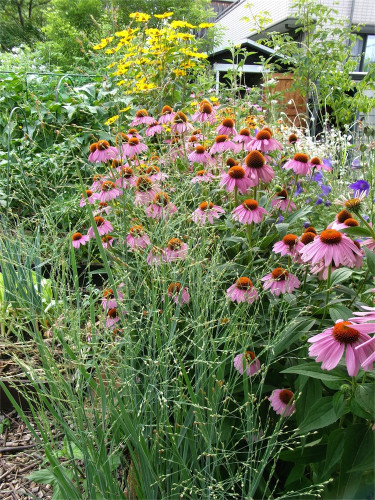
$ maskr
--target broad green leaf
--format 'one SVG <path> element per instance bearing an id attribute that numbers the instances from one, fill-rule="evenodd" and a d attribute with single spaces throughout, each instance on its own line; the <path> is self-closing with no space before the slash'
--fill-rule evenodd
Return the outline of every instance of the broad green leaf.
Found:
<path id="1" fill-rule="evenodd" d="M 368 385 L 357 386 L 355 392 L 354 397 L 356 401 L 363 410 L 368 413 L 368 418 L 375 419 L 375 384 L 366 384 Z"/>
<path id="2" fill-rule="evenodd" d="M 340 229 L 340 232 L 343 232 L 351 236 L 360 237 L 369 237 L 373 236 L 369 229 L 357 226 L 358 227 L 351 227 Z"/>
<path id="3" fill-rule="evenodd" d="M 364 251 L 365 251 L 368 268 L 373 277 L 374 275 L 375 277 L 375 253 L 367 248 L 365 247 L 364 246 Z"/>
<path id="4" fill-rule="evenodd" d="M 342 282 L 349 278 L 351 276 L 353 272 L 351 269 L 345 268 L 341 268 L 333 271 L 331 278 L 331 284 L 332 286 Z"/>
<path id="5" fill-rule="evenodd" d="M 333 322 L 335 322 L 340 319 L 345 321 L 351 317 L 353 316 L 353 312 L 348 308 L 344 306 L 341 304 L 333 304 L 329 309 L 329 313 L 331 318 Z"/>
<path id="6" fill-rule="evenodd" d="M 315 324 L 315 320 L 311 320 L 310 318 L 301 318 L 294 323 L 293 321 L 285 330 L 284 329 L 278 337 L 273 347 L 273 351 L 276 356 L 280 354 L 303 335 L 310 331 L 314 324 Z"/>
<path id="7" fill-rule="evenodd" d="M 307 364 L 302 364 L 285 369 L 280 373 L 292 373 L 296 374 L 303 375 L 321 380 L 325 380 L 334 382 L 338 381 L 339 382 L 343 382 L 343 378 L 337 374 L 333 374 L 330 372 L 322 371 L 322 370 L 319 364 L 305 363 Z"/>
<path id="8" fill-rule="evenodd" d="M 311 463 L 318 462 L 324 459 L 326 452 L 326 445 L 310 443 L 302 447 L 298 447 L 292 450 L 285 450 L 280 453 L 280 459 L 285 461 L 292 462 L 300 464 L 306 464 Z"/>
<path id="9" fill-rule="evenodd" d="M 303 434 L 314 430 L 326 427 L 332 424 L 337 421 L 341 414 L 336 414 L 333 407 L 333 398 L 330 396 L 319 399 L 310 409 L 304 420 L 299 427 L 299 434 Z"/>
<path id="10" fill-rule="evenodd" d="M 335 429 L 329 436 L 327 446 L 327 450 L 323 475 L 320 479 L 321 481 L 328 479 L 330 473 L 333 469 L 340 461 L 343 453 L 344 447 L 344 431 L 341 429 Z"/>

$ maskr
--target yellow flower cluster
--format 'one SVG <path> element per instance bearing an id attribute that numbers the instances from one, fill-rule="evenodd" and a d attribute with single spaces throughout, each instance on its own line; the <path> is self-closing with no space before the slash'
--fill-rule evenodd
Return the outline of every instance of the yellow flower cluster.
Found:
<path id="1" fill-rule="evenodd" d="M 161 22 L 156 26 L 149 26 L 151 15 L 140 12 L 130 13 L 130 19 L 138 23 L 143 23 L 142 27 L 134 27 L 134 23 L 125 29 L 115 32 L 115 37 L 109 37 L 100 41 L 94 48 L 97 50 L 104 49 L 105 53 L 112 56 L 114 60 L 106 67 L 112 70 L 112 77 L 120 77 L 117 83 L 127 95 L 139 95 L 157 89 L 167 95 L 173 94 L 176 88 L 184 86 L 187 77 L 195 73 L 206 64 L 207 54 L 199 52 L 196 37 L 188 30 L 210 28 L 214 23 L 202 23 L 197 27 L 185 21 L 173 20 L 168 19 L 173 15 L 172 11 L 161 14 L 154 14 L 153 18 Z M 110 125 L 118 120 L 119 114 L 107 120 L 106 124 Z M 114 44 L 110 43 L 115 40 Z"/>

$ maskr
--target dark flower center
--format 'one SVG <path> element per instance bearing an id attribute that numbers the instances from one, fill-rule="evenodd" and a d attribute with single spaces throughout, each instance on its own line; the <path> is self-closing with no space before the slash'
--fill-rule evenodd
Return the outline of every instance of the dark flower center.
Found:
<path id="1" fill-rule="evenodd" d="M 171 283 L 168 287 L 168 294 L 172 295 L 173 294 L 177 294 L 180 292 L 182 285 L 179 283 L 177 282 L 173 282 L 175 283 Z"/>
<path id="2" fill-rule="evenodd" d="M 204 202 L 199 205 L 200 210 L 204 211 L 208 209 L 212 209 L 214 206 L 212 202 Z"/>
<path id="3" fill-rule="evenodd" d="M 116 318 L 118 315 L 117 310 L 116 308 L 112 308 L 111 310 L 110 308 L 107 314 L 108 317 L 111 318 Z"/>
<path id="4" fill-rule="evenodd" d="M 222 135 L 218 135 L 215 139 L 215 143 L 220 143 L 224 142 L 228 140 L 228 136 L 224 134 L 220 134 Z"/>
<path id="5" fill-rule="evenodd" d="M 211 114 L 213 110 L 211 104 L 207 101 L 202 101 L 200 104 L 200 111 L 203 113 L 207 114 Z"/>
<path id="6" fill-rule="evenodd" d="M 190 143 L 194 143 L 198 141 L 197 137 L 194 135 L 193 135 L 189 138 L 188 142 Z"/>
<path id="7" fill-rule="evenodd" d="M 139 118 L 143 117 L 147 117 L 148 115 L 147 111 L 144 109 L 142 109 L 136 112 L 136 117 Z"/>
<path id="8" fill-rule="evenodd" d="M 352 198 L 354 199 L 350 199 L 345 202 L 345 207 L 350 209 L 354 209 L 358 208 L 361 204 L 361 200 L 358 198 Z"/>
<path id="9" fill-rule="evenodd" d="M 315 234 L 312 232 L 304 232 L 302 236 L 301 237 L 301 241 L 305 246 L 313 241 L 314 241 L 316 234 Z"/>
<path id="10" fill-rule="evenodd" d="M 246 156 L 245 161 L 246 164 L 248 168 L 260 169 L 264 166 L 265 162 L 265 159 L 263 155 L 258 151 L 252 151 Z"/>
<path id="11" fill-rule="evenodd" d="M 103 225 L 105 221 L 103 217 L 97 216 L 98 217 L 94 217 L 94 220 L 97 226 L 101 226 Z"/>
<path id="12" fill-rule="evenodd" d="M 241 129 L 239 133 L 239 135 L 243 136 L 250 137 L 250 132 L 249 130 L 245 128 L 246 129 Z"/>
<path id="13" fill-rule="evenodd" d="M 175 114 L 174 121 L 176 123 L 185 123 L 187 122 L 187 118 L 185 114 L 183 112 L 179 111 Z"/>
<path id="14" fill-rule="evenodd" d="M 332 330 L 332 334 L 336 341 L 346 344 L 352 344 L 356 342 L 360 337 L 360 332 L 354 328 L 347 326 L 353 324 L 348 321 L 344 321 L 335 324 Z"/>
<path id="15" fill-rule="evenodd" d="M 133 128 L 131 128 L 130 130 L 129 128 L 128 134 L 131 135 L 137 135 L 138 133 L 137 129 Z"/>
<path id="16" fill-rule="evenodd" d="M 273 270 L 271 274 L 273 279 L 279 281 L 285 281 L 285 280 L 289 275 L 288 271 L 282 268 L 277 268 Z"/>
<path id="17" fill-rule="evenodd" d="M 288 234 L 284 236 L 282 240 L 283 241 L 285 245 L 289 246 L 291 248 L 295 246 L 298 242 L 298 238 L 296 235 L 292 234 Z"/>
<path id="18" fill-rule="evenodd" d="M 355 227 L 359 225 L 358 221 L 357 221 L 353 218 L 349 218 L 345 220 L 345 225 L 349 226 L 350 227 Z"/>
<path id="19" fill-rule="evenodd" d="M 256 200 L 250 199 L 245 199 L 242 204 L 244 208 L 248 209 L 249 210 L 256 210 L 258 207 L 258 203 Z"/>
<path id="20" fill-rule="evenodd" d="M 316 235 L 317 235 L 317 231 L 316 230 L 313 226 L 310 226 L 306 228 L 304 232 L 307 233 L 307 232 L 314 233 Z"/>
<path id="21" fill-rule="evenodd" d="M 268 130 L 264 130 L 264 129 L 260 131 L 256 134 L 256 140 L 270 140 L 272 136 L 270 132 Z"/>
<path id="22" fill-rule="evenodd" d="M 238 165 L 238 164 L 236 160 L 232 158 L 228 158 L 226 161 L 226 165 L 230 167 L 232 167 Z"/>
<path id="23" fill-rule="evenodd" d="M 343 223 L 344 223 L 347 219 L 352 218 L 352 214 L 346 210 L 341 210 L 337 215 L 336 217 L 338 222 Z"/>
<path id="24" fill-rule="evenodd" d="M 136 225 L 132 227 L 131 226 L 130 231 L 129 229 L 131 235 L 135 237 L 139 237 L 143 236 L 144 232 L 144 230 L 142 226 L 140 225 Z"/>
<path id="25" fill-rule="evenodd" d="M 170 201 L 169 195 L 163 192 L 161 192 L 156 194 L 153 200 L 153 204 L 155 204 L 161 206 L 167 206 Z"/>
<path id="26" fill-rule="evenodd" d="M 110 191 L 110 190 L 115 188 L 115 184 L 111 181 L 106 181 L 102 183 L 101 190 L 106 192 Z"/>
<path id="27" fill-rule="evenodd" d="M 232 120 L 233 119 L 227 118 L 222 121 L 222 125 L 229 128 L 233 128 L 234 126 L 234 121 Z"/>
<path id="28" fill-rule="evenodd" d="M 133 176 L 134 174 L 133 169 L 129 167 L 123 167 L 122 172 L 122 176 L 125 178 L 129 178 Z"/>
<path id="29" fill-rule="evenodd" d="M 82 238 L 82 234 L 78 232 L 74 233 L 72 236 L 72 240 L 75 241 L 76 241 Z"/>
<path id="30" fill-rule="evenodd" d="M 99 140 L 97 144 L 97 149 L 101 151 L 108 149 L 110 146 L 109 142 L 105 140 Z"/>
<path id="31" fill-rule="evenodd" d="M 301 163 L 308 163 L 308 155 L 301 153 L 296 153 L 293 158 L 294 161 L 297 161 Z"/>
<path id="32" fill-rule="evenodd" d="M 285 389 L 284 389 L 279 393 L 279 397 L 282 402 L 286 405 L 288 405 L 293 398 L 294 396 L 293 392 L 289 390 Z"/>
<path id="33" fill-rule="evenodd" d="M 97 143 L 94 143 L 90 145 L 90 153 L 92 153 L 96 151 L 97 149 Z"/>
<path id="34" fill-rule="evenodd" d="M 133 138 L 128 139 L 128 144 L 131 146 L 137 146 L 139 144 L 139 140 L 135 137 L 131 137 Z"/>
<path id="35" fill-rule="evenodd" d="M 242 290 L 246 290 L 250 289 L 253 285 L 251 280 L 249 278 L 245 277 L 240 277 L 236 282 L 235 284 L 237 289 Z"/>
<path id="36" fill-rule="evenodd" d="M 332 229 L 328 229 L 323 231 L 320 235 L 320 239 L 323 243 L 327 244 L 332 245 L 340 243 L 342 239 L 342 235 L 339 231 Z"/>
<path id="37" fill-rule="evenodd" d="M 110 289 L 105 289 L 103 293 L 104 298 L 108 299 L 112 299 L 114 298 L 114 294 L 112 289 L 108 288 Z"/>
<path id="38" fill-rule="evenodd" d="M 288 139 L 288 142 L 291 144 L 293 144 L 297 142 L 298 140 L 298 138 L 296 134 L 291 134 Z"/>
<path id="39" fill-rule="evenodd" d="M 156 165 L 152 165 L 146 169 L 146 174 L 151 175 L 159 174 L 160 170 Z"/>
<path id="40" fill-rule="evenodd" d="M 146 176 L 142 175 L 137 179 L 136 186 L 139 191 L 147 191 L 151 189 L 153 184 L 150 178 Z"/>
<path id="41" fill-rule="evenodd" d="M 238 166 L 234 166 L 229 169 L 228 174 L 231 178 L 236 179 L 241 179 L 245 177 L 245 171 L 242 167 Z"/>
<path id="42" fill-rule="evenodd" d="M 167 105 L 165 105 L 162 109 L 162 115 L 171 114 L 173 111 L 171 107 Z"/>
<path id="43" fill-rule="evenodd" d="M 205 151 L 205 147 L 198 145 L 200 146 L 196 146 L 195 148 L 195 152 L 198 154 L 203 154 Z"/>
<path id="44" fill-rule="evenodd" d="M 203 176 L 207 173 L 206 172 L 205 170 L 199 170 L 201 171 L 197 171 L 197 176 Z"/>
<path id="45" fill-rule="evenodd" d="M 255 353 L 254 352 L 249 350 L 245 352 L 244 357 L 246 361 L 246 363 L 250 364 L 250 363 L 256 359 Z"/>
<path id="46" fill-rule="evenodd" d="M 276 193 L 276 196 L 282 199 L 288 199 L 288 194 L 286 190 L 284 189 L 280 191 L 281 192 Z"/>
<path id="47" fill-rule="evenodd" d="M 168 248 L 171 250 L 178 250 L 182 247 L 183 243 L 179 238 L 172 238 L 168 243 Z"/>
<path id="48" fill-rule="evenodd" d="M 322 164 L 321 160 L 317 157 L 313 157 L 310 161 L 311 164 L 314 165 L 320 165 Z"/>

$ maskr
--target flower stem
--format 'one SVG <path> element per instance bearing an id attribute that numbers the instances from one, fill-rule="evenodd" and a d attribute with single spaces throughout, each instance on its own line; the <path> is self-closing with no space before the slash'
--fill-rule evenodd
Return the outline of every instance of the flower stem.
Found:
<path id="1" fill-rule="evenodd" d="M 320 325 L 323 322 L 326 316 L 328 308 L 329 297 L 330 293 L 331 279 L 332 267 L 332 263 L 331 263 L 328 268 L 328 272 L 327 283 L 326 293 L 325 306 Z"/>
<path id="2" fill-rule="evenodd" d="M 291 193 L 289 197 L 288 204 L 287 206 L 286 213 L 288 213 L 290 204 L 296 188 L 298 179 L 298 175 L 296 175 L 295 180 Z"/>
<path id="3" fill-rule="evenodd" d="M 375 232 L 374 230 L 362 216 L 359 213 L 357 214 L 360 220 L 364 223 L 371 233 L 371 234 L 374 240 L 375 238 Z"/>
<path id="4" fill-rule="evenodd" d="M 238 205 L 238 189 L 236 185 L 234 188 L 234 202 L 236 208 Z"/>

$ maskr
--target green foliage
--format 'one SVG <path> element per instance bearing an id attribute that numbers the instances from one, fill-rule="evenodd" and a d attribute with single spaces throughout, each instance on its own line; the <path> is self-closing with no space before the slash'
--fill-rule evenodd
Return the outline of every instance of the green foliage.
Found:
<path id="1" fill-rule="evenodd" d="M 316 107 L 314 111 L 319 119 L 324 122 L 327 117 L 337 125 L 342 126 L 353 122 L 357 112 L 367 115 L 375 105 L 375 99 L 368 96 L 366 92 L 375 89 L 375 67 L 370 68 L 368 74 L 359 82 L 354 81 L 350 73 L 356 70 L 358 59 L 352 56 L 352 51 L 360 26 L 347 26 L 347 19 L 340 17 L 339 11 L 321 4 L 314 0 L 296 0 L 293 5 L 296 10 L 296 37 L 288 34 L 271 33 L 265 43 L 275 48 L 283 57 L 283 61 L 294 74 L 295 86 L 305 97 L 311 98 Z"/>

